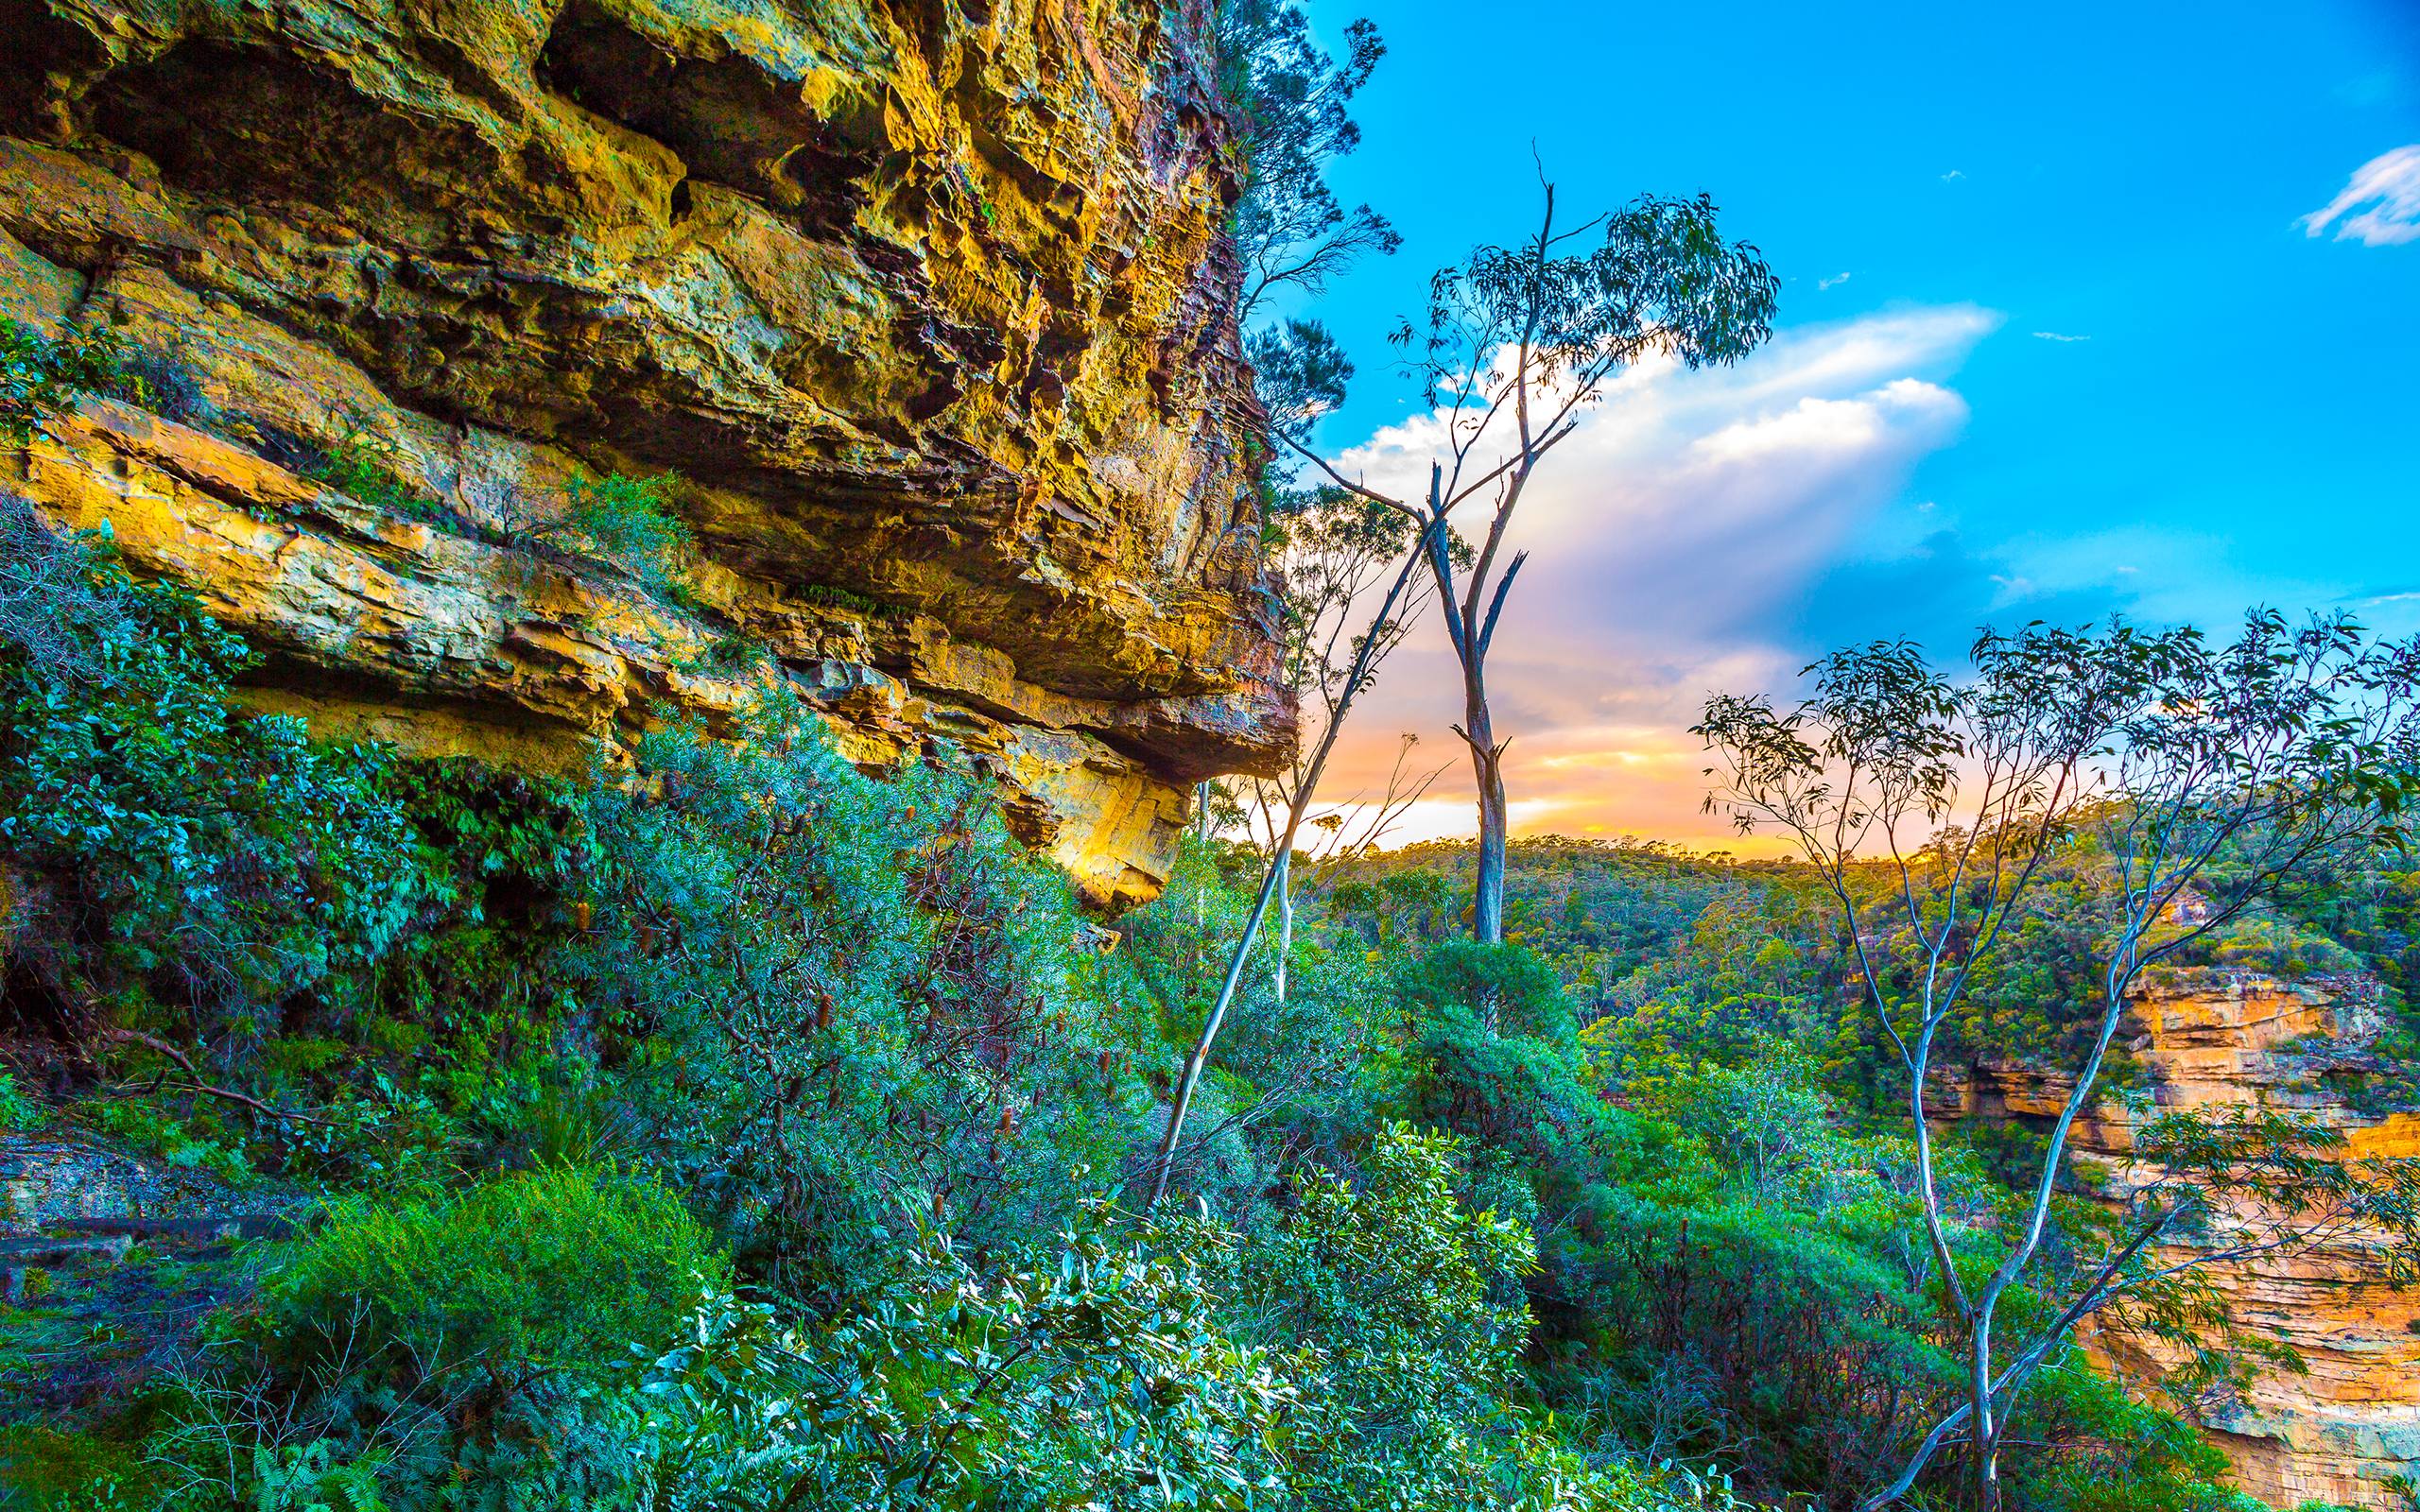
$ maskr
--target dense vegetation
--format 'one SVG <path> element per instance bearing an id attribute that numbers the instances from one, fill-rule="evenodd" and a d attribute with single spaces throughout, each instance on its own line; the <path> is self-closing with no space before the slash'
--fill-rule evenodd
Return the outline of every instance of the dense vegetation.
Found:
<path id="1" fill-rule="evenodd" d="M 983 787 L 935 764 L 869 778 L 833 757 L 802 709 L 771 698 L 733 743 L 673 723 L 579 785 L 320 743 L 233 693 L 248 653 L 175 589 L 131 581 L 101 542 L 57 539 L 19 509 L 7 528 L 43 586 L 0 602 L 0 839 L 9 869 L 9 1122 L 203 1174 L 230 1207 L 282 1214 L 282 1236 L 199 1256 L 139 1247 L 115 1270 L 58 1269 L 7 1317 L 7 1485 L 28 1504 L 60 1506 L 1717 1506 L 1734 1495 L 1851 1505 L 1932 1398 L 1947 1387 L 1905 1174 L 1825 914 L 1794 870 L 1567 841 L 1516 845 L 1511 942 L 1462 938 L 1459 850 L 1418 848 L 1360 863 L 1311 913 L 1284 1003 L 1253 987 L 1182 1154 L 1183 1200 L 1143 1212 L 1127 1184 L 1150 1148 L 1167 1074 L 1218 975 L 1258 858 L 1226 841 L 1196 845 L 1165 899 L 1105 937 L 1001 831 Z M 2026 1403 L 2017 1483 L 2028 1506 L 2222 1506 L 2215 1458 L 2181 1421 L 2070 1359 Z M 2372 866 L 2216 948 L 2271 970 L 2372 970 L 2399 986 L 2410 943 L 2411 877 Z M 2062 1034 L 2059 940 L 2090 870 L 2083 860 L 1987 1011 L 2046 1041 Z M 2005 1201 L 1980 1141 L 1952 1200 L 1979 1214 Z"/>
<path id="2" fill-rule="evenodd" d="M 8 1120 L 67 1145 L 117 1147 L 202 1177 L 222 1211 L 276 1214 L 281 1234 L 224 1254 L 153 1244 L 113 1266 L 46 1269 L 7 1318 L 7 1485 L 31 1504 L 66 1506 L 910 1505 L 1649 1505 L 1699 1498 L 1688 1472 L 1582 1451 L 1527 1384 L 1529 1223 L 1474 1195 L 1496 1156 L 1387 1115 L 1375 1096 L 1330 1111 L 1326 1160 L 1271 1145 L 1236 1103 L 1234 1167 L 1192 1203 L 1143 1215 L 1117 1194 L 1151 1126 L 1167 1024 L 1135 1006 L 1174 958 L 1115 953 L 1001 830 L 985 788 L 935 764 L 871 779 L 836 759 L 799 707 L 769 698 L 735 743 L 671 724 L 589 782 L 564 784 L 311 741 L 296 720 L 247 711 L 233 686 L 250 654 L 177 589 L 130 579 L 102 541 L 54 537 L 19 506 L 5 522 L 35 585 L 0 604 L 0 833 L 9 891 Z"/>
<path id="3" fill-rule="evenodd" d="M 136 581 L 101 539 L 66 539 L 0 500 L 0 1129 L 34 1162 L 118 1151 L 176 1177 L 206 1232 L 145 1228 L 121 1254 L 34 1267 L 0 1318 L 0 1496 L 53 1511 L 1256 1507 L 1327 1512 L 1860 1505 L 1962 1386 L 1884 1022 L 1848 979 L 1855 935 L 1806 868 L 1559 839 L 1511 845 L 1501 942 L 1471 940 L 1472 850 L 1421 846 L 1321 869 L 1288 898 L 1288 931 L 1253 951 L 1189 1125 L 1169 1130 L 1171 1082 L 1219 993 L 1270 856 L 1197 833 L 1161 901 L 1110 927 L 1081 915 L 948 753 L 876 774 L 840 760 L 810 710 L 774 683 L 736 728 L 710 732 L 671 716 L 573 782 L 325 741 L 241 696 L 255 653 L 177 587 Z M 2420 1104 L 2408 991 L 2420 966 L 2420 875 L 2400 859 L 2347 847 L 2172 964 L 2260 971 L 2376 994 L 2392 1025 L 2366 1056 L 2307 1045 L 2309 1074 L 2372 1109 Z M 1256 178 L 1236 216 L 1260 287 L 1318 280 L 1393 234 L 1325 196 L 1318 165 L 1354 142 L 1343 108 L 1378 56 L 1363 27 L 1341 63 L 1320 55 L 1290 8 L 1223 5 Z M 2007 1423 L 2009 1496 L 2040 1512 L 2239 1507 L 2188 1417 L 2240 1384 L 2224 1370 L 2182 1373 L 2152 1397 L 2064 1349 Z M 2077 988 L 2107 920 L 2106 853 L 2063 846 L 1945 1030 L 1945 1059 L 2058 1057 L 2086 1032 Z M 688 544 L 662 480 L 604 476 L 513 535 L 672 598 Z M 104 335 L 52 340 L 0 324 L 0 438 L 23 438 L 75 388 L 148 399 L 174 379 Z M 1966 1266 L 2014 1211 L 2025 1128 L 1974 1125 L 1940 1163 Z M 370 506 L 464 530 L 363 433 L 302 459 L 327 484 Z M 2059 1204 L 2051 1271 L 2005 1303 L 2028 1326 L 2101 1217 L 2079 1170 Z M 2190 1297 L 2107 1326 L 2220 1330 Z M 1916 1505 L 1961 1507 L 1968 1489 L 1946 1469 L 1916 1486 Z M 1169 1201 L 1143 1200 L 1164 1134 L 1176 1176 Z"/>

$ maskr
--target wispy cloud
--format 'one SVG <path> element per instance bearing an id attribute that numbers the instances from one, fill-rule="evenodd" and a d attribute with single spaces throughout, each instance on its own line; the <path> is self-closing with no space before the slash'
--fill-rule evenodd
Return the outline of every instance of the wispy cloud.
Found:
<path id="1" fill-rule="evenodd" d="M 2033 338 L 2061 343 L 2072 343 L 2088 341 L 2092 339 L 2089 335 L 2065 334 L 2045 330 L 2031 332 Z"/>
<path id="2" fill-rule="evenodd" d="M 1819 291 L 1827 290 L 1850 281 L 1853 275 L 1846 270 L 1834 275 L 1818 279 Z"/>
<path id="3" fill-rule="evenodd" d="M 2300 218 L 2308 237 L 2319 238 L 2334 226 L 2335 240 L 2355 240 L 2373 247 L 2395 245 L 2420 240 L 2420 143 L 2391 149 L 2356 169 L 2342 190 L 2325 207 Z"/>
<path id="4" fill-rule="evenodd" d="M 1946 182 L 1962 180 L 1966 177 L 1962 170 L 1954 168 L 1939 176 L 1941 180 Z"/>
<path id="5" fill-rule="evenodd" d="M 1625 373 L 1542 472 L 1524 503 L 1515 544 L 1533 552 L 1508 610 L 1490 667 L 1498 732 L 1513 737 L 1507 758 L 1517 829 L 1582 833 L 1616 830 L 1715 844 L 1726 836 L 1700 813 L 1702 752 L 1686 731 L 1708 690 L 1783 687 L 1810 642 L 1841 633 L 1842 623 L 1805 624 L 1808 605 L 1877 521 L 1898 507 L 1911 469 L 1960 435 L 1968 407 L 1946 379 L 2000 318 L 1972 305 L 1903 310 L 1789 333 L 1737 368 L 1690 371 L 1669 362 L 1646 362 Z M 1375 787 L 1403 730 L 1421 731 L 1427 760 L 1452 768 L 1396 839 L 1469 831 L 1465 755 L 1447 729 L 1460 721 L 1459 682 L 1432 612 L 1384 672 L 1339 752 L 1338 794 Z M 1418 488 L 1443 432 L 1437 417 L 1424 415 L 1382 430 L 1340 460 L 1375 483 Z M 2009 592 L 1987 577 L 2004 565 L 1960 556 L 1952 618 L 1962 634 Z"/>

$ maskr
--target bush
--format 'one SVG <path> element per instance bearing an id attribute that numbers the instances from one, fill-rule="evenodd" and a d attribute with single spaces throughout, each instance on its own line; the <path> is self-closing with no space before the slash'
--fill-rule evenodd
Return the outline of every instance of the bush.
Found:
<path id="1" fill-rule="evenodd" d="M 504 1176 L 449 1194 L 338 1203 L 315 1235 L 274 1247 L 250 1309 L 223 1317 L 208 1355 L 164 1392 L 163 1420 L 145 1442 L 147 1463 L 164 1493 L 154 1503 L 182 1512 L 216 1512 L 229 1504 L 305 1512 L 315 1508 L 629 1507 L 614 1498 L 630 1476 L 616 1383 L 627 1376 L 636 1345 L 667 1337 L 703 1292 L 728 1285 L 727 1267 L 702 1228 L 662 1188 L 613 1171 L 561 1167 Z"/>
<path id="2" fill-rule="evenodd" d="M 785 1320 L 771 1308 L 709 1297 L 683 1340 L 645 1372 L 638 1483 L 652 1504 L 756 1512 L 761 1509 L 1267 1507 L 1276 1512 L 1660 1512 L 1734 1506 L 1720 1482 L 1676 1472 L 1607 1471 L 1588 1464 L 1512 1403 L 1527 1322 L 1507 1283 L 1522 1267 L 1527 1243 L 1517 1225 L 1459 1207 L 1452 1194 L 1453 1143 L 1397 1127 L 1379 1134 L 1360 1191 L 1328 1178 L 1304 1182 L 1300 1212 L 1278 1231 L 1239 1234 L 1208 1216 L 1136 1223 L 1091 1202 L 1057 1244 L 978 1270 L 929 1228 L 911 1246 L 907 1266 L 816 1327 Z"/>
<path id="3" fill-rule="evenodd" d="M 66 405 L 75 391 L 83 390 L 141 403 L 146 399 L 146 383 L 135 369 L 134 352 L 122 335 L 108 327 L 72 329 L 47 337 L 21 322 L 0 317 L 0 444 L 26 444 L 45 418 Z"/>
<path id="4" fill-rule="evenodd" d="M 574 479 L 569 486 L 570 507 L 562 523 L 549 535 L 565 536 L 654 591 L 677 587 L 681 559 L 693 548 L 689 527 L 668 508 L 675 481 L 667 477 L 640 478 L 614 472 L 596 480 Z"/>
<path id="5" fill-rule="evenodd" d="M 1527 1227 L 1494 1211 L 1470 1211 L 1456 1200 L 1459 1143 L 1396 1124 L 1381 1131 L 1367 1153 L 1357 1189 L 1331 1177 L 1309 1174 L 1295 1183 L 1299 1208 L 1290 1220 L 1237 1246 L 1229 1284 L 1241 1335 L 1281 1350 L 1303 1395 L 1288 1441 L 1287 1483 L 1293 1505 L 1310 1508 L 1466 1507 L 1478 1493 L 1488 1504 L 1517 1505 L 1552 1455 L 1512 1407 L 1530 1320 L 1517 1282 L 1534 1263 Z"/>
<path id="6" fill-rule="evenodd" d="M 608 1020 L 620 1076 L 672 1181 L 699 1197 L 793 1292 L 831 1297 L 883 1267 L 900 1239 L 898 1196 L 911 1192 L 957 1235 L 987 1245 L 1032 1237 L 1068 1220 L 1077 1196 L 1065 1174 L 1078 1165 L 1110 1166 L 1125 1156 L 1143 1119 L 1140 1092 L 1118 1074 L 1143 1025 L 1116 1022 L 1063 885 L 1004 833 L 990 784 L 937 766 L 910 766 L 886 782 L 860 775 L 827 747 L 820 721 L 793 701 L 775 697 L 755 710 L 734 745 L 679 727 L 648 736 L 639 752 L 635 783 L 600 782 L 591 805 L 598 859 L 596 915 L 581 973 Z"/>
<path id="7" fill-rule="evenodd" d="M 52 537 L 18 505 L 7 517 L 26 575 L 79 587 L 35 609 L 1 598 L 0 658 L 0 855 L 33 878 L 39 949 L 26 953 L 59 999 L 72 1005 L 146 995 L 186 1007 L 207 1028 L 259 1029 L 269 1007 L 343 962 L 375 954 L 403 926 L 415 898 L 408 829 L 389 788 L 390 763 L 377 749 L 313 744 L 300 719 L 251 713 L 235 703 L 232 683 L 255 655 L 177 585 L 135 583 L 102 541 Z"/>
<path id="8" fill-rule="evenodd" d="M 1477 1017 L 1492 1013 L 1491 1029 L 1543 1040 L 1562 1040 L 1574 1030 L 1569 1006 L 1555 973 L 1536 953 L 1519 944 L 1480 944 L 1464 938 L 1442 942 L 1409 961 L 1397 975 L 1397 989 L 1407 1008 L 1423 1022 L 1456 1010 Z"/>
<path id="9" fill-rule="evenodd" d="M 653 1184 L 608 1172 L 561 1167 L 506 1176 L 458 1194 L 391 1204 L 358 1199 L 337 1209 L 320 1231 L 299 1245 L 261 1289 L 262 1349 L 278 1370 L 297 1378 L 339 1363 L 410 1393 L 447 1390 L 468 1371 L 481 1378 L 480 1391 L 508 1396 L 544 1373 L 602 1373 L 622 1360 L 634 1341 L 666 1338 L 701 1285 L 724 1282 L 725 1267 L 706 1232 L 673 1195 Z"/>
<path id="10" fill-rule="evenodd" d="M 1056 1246 L 977 1271 L 959 1249 L 926 1227 L 908 1247 L 906 1265 L 818 1328 L 784 1321 L 771 1308 L 711 1297 L 680 1342 L 645 1371 L 640 1482 L 658 1504 L 792 1511 L 979 1506 L 998 1509 L 1231 1507 L 1260 1504 L 1276 1481 L 1265 1446 L 1291 1395 L 1265 1355 L 1221 1333 L 1204 1269 L 1233 1239 L 1210 1224 L 1189 1227 L 1180 1242 L 1156 1228 L 1119 1235 L 1112 1209 L 1089 1203 Z"/>
<path id="11" fill-rule="evenodd" d="M 434 524 L 451 523 L 452 517 L 441 504 L 406 483 L 396 472 L 397 448 L 371 428 L 367 421 L 356 416 L 307 470 L 312 478 L 365 506 L 403 517 Z"/>

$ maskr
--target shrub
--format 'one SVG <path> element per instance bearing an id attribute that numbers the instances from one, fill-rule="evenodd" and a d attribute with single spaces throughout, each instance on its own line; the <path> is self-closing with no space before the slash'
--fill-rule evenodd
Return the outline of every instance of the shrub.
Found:
<path id="1" fill-rule="evenodd" d="M 447 1391 L 467 1371 L 483 1378 L 482 1389 L 507 1396 L 546 1372 L 601 1373 L 624 1357 L 632 1341 L 668 1337 L 700 1283 L 721 1282 L 725 1269 L 704 1229 L 670 1193 L 637 1178 L 579 1167 L 559 1167 L 501 1177 L 462 1193 L 395 1203 L 357 1200 L 338 1208 L 320 1232 L 300 1244 L 262 1286 L 260 1324 L 264 1349 L 277 1369 L 296 1377 L 339 1362 L 411 1392 Z"/>
<path id="2" fill-rule="evenodd" d="M 826 585 L 809 584 L 795 590 L 793 596 L 802 602 L 840 610 L 869 619 L 900 623 L 912 617 L 909 611 L 848 589 Z"/>
<path id="3" fill-rule="evenodd" d="M 365 506 L 403 517 L 434 524 L 451 523 L 452 517 L 442 505 L 405 482 L 394 469 L 398 454 L 394 444 L 370 428 L 367 420 L 356 416 L 346 422 L 344 430 L 306 470 L 309 476 Z"/>
<path id="4" fill-rule="evenodd" d="M 1091 1203 L 1054 1247 L 977 1272 L 959 1250 L 927 1227 L 909 1246 L 906 1265 L 818 1328 L 786 1322 L 770 1308 L 710 1297 L 683 1340 L 645 1371 L 642 1485 L 677 1504 L 735 1509 L 1054 1508 L 1239 1507 L 1257 1504 L 1276 1482 L 1265 1445 L 1291 1394 L 1266 1355 L 1221 1333 L 1204 1268 L 1233 1238 L 1210 1224 L 1189 1227 L 1182 1242 L 1155 1228 L 1120 1235 L 1106 1204 Z"/>
<path id="5" fill-rule="evenodd" d="M 610 1170 L 559 1167 L 503 1176 L 463 1190 L 396 1200 L 355 1199 L 337 1205 L 316 1234 L 274 1247 L 249 1310 L 225 1317 L 205 1358 L 164 1391 L 163 1422 L 146 1441 L 146 1457 L 176 1512 L 214 1512 L 232 1504 L 270 1508 L 628 1507 L 611 1497 L 629 1478 L 614 1389 L 639 1342 L 666 1338 L 703 1291 L 727 1285 L 726 1266 L 702 1228 L 664 1189 Z"/>
<path id="6" fill-rule="evenodd" d="M 146 397 L 145 380 L 134 370 L 134 354 L 125 338 L 110 327 L 72 329 L 48 337 L 21 322 L 0 317 L 0 443 L 25 445 L 47 416 L 65 406 L 76 390 L 83 390 L 142 403 Z"/>
<path id="7" fill-rule="evenodd" d="M 642 478 L 614 472 L 596 480 L 574 479 L 568 487 L 570 507 L 562 524 L 549 534 L 573 536 L 577 542 L 650 589 L 661 591 L 677 586 L 681 560 L 693 548 L 690 529 L 668 508 L 675 481 L 667 476 Z"/>
<path id="8" fill-rule="evenodd" d="M 1455 1010 L 1478 1016 L 1494 1009 L 1490 1029 L 1545 1040 L 1566 1037 L 1573 1028 L 1568 1004 L 1554 972 L 1535 952 L 1517 944 L 1481 944 L 1466 939 L 1452 939 L 1438 944 L 1408 961 L 1397 974 L 1397 989 L 1406 1006 L 1422 1022 Z"/>
<path id="9" fill-rule="evenodd" d="M 989 783 L 935 766 L 909 766 L 887 782 L 863 777 L 827 747 L 820 722 L 792 700 L 774 697 L 755 710 L 735 746 L 680 727 L 649 736 L 639 750 L 636 783 L 599 783 L 591 806 L 599 857 L 596 920 L 581 971 L 614 1037 L 623 1079 L 675 1184 L 698 1195 L 792 1290 L 826 1294 L 896 1243 L 897 1194 L 913 1191 L 959 1235 L 989 1243 L 1046 1232 L 1073 1211 L 1070 1167 L 1114 1162 L 1126 1152 L 1142 1112 L 1115 1072 L 1137 1027 L 1109 1013 L 1064 885 L 1005 834 Z"/>
<path id="10" fill-rule="evenodd" d="M 0 1133 L 39 1130 L 46 1121 L 47 1115 L 43 1108 L 18 1086 L 12 1072 L 0 1068 Z"/>
<path id="11" fill-rule="evenodd" d="M 1470 1211 L 1455 1198 L 1459 1143 L 1395 1124 L 1379 1132 L 1366 1157 L 1357 1188 L 1322 1174 L 1297 1178 L 1298 1211 L 1290 1220 L 1237 1246 L 1228 1281 L 1241 1336 L 1281 1351 L 1303 1397 L 1288 1434 L 1286 1479 L 1292 1504 L 1309 1508 L 1523 1505 L 1540 1478 L 1561 1474 L 1551 1441 L 1533 1433 L 1512 1405 L 1530 1321 L 1517 1283 L 1534 1262 L 1527 1226 L 1490 1211 Z"/>
<path id="12" fill-rule="evenodd" d="M 336 963 L 374 954 L 394 936 L 413 904 L 408 830 L 389 787 L 389 761 L 377 749 L 316 745 L 297 718 L 253 714 L 235 703 L 232 681 L 255 657 L 239 637 L 214 623 L 181 586 L 135 583 L 102 541 L 52 537 L 24 513 L 9 514 L 25 576 L 72 587 L 34 612 L 0 594 L 0 853 L 37 881 L 40 949 L 26 954 L 69 1005 L 146 992 L 194 1009 L 206 1028 L 251 1027 L 277 1000 L 323 977 Z"/>

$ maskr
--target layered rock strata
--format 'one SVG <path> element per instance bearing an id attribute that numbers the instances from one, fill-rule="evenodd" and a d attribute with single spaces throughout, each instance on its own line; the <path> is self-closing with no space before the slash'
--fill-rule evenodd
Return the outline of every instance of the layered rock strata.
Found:
<path id="1" fill-rule="evenodd" d="M 2308 1501 L 2382 1509 L 2407 1507 L 2394 1478 L 2420 1476 L 2420 1293 L 2393 1291 L 2367 1280 L 2362 1256 L 2342 1245 L 2214 1266 L 2209 1274 L 2239 1322 L 2290 1344 L 2307 1365 L 2307 1374 L 2263 1374 L 2242 1400 L 2208 1411 L 2204 1426 L 2232 1462 L 2239 1487 L 2275 1507 L 2292 1508 Z M 2155 1177 L 2135 1159 L 2135 1135 L 2144 1121 L 2166 1108 L 2259 1104 L 2299 1111 L 2343 1130 L 2349 1159 L 2420 1155 L 2420 1116 L 2360 1114 L 2331 1084 L 2329 1073 L 2358 1062 L 2381 1022 L 2360 984 L 2299 985 L 2232 973 L 2189 973 L 2141 990 L 2121 1031 L 2152 1093 L 2148 1099 L 2105 1099 L 2074 1129 L 2073 1153 L 2119 1188 Z M 2013 1063 L 1962 1068 L 1934 1086 L 1939 1109 L 2020 1123 L 2047 1123 L 2058 1116 L 2073 1080 Z M 2135 1380 L 2155 1383 L 2177 1365 L 2155 1344 L 2100 1336 L 2087 1344 Z"/>
<path id="2" fill-rule="evenodd" d="M 1236 439 L 1251 398 L 1234 331 L 1234 260 L 1219 232 L 1235 178 L 1189 13 L 1132 0 L 455 0 L 360 7 L 318 0 L 17 0 L 0 6 L 0 313 L 45 331 L 112 325 L 142 354 L 147 406 L 87 398 L 0 460 L 0 484 L 60 525 L 111 528 L 136 571 L 181 577 L 267 651 L 259 698 L 417 749 L 565 767 L 674 708 L 723 719 L 770 676 L 788 678 L 831 716 L 844 750 L 870 763 L 947 748 L 999 778 L 1012 824 L 1108 907 L 1148 898 L 1167 873 L 1194 781 L 1275 763 L 1291 740 L 1291 709 L 1276 688 L 1253 490 Z M 698 545 L 676 593 L 549 542 L 578 481 L 662 474 Z M 331 457 L 372 455 L 413 507 L 337 490 Z"/>

